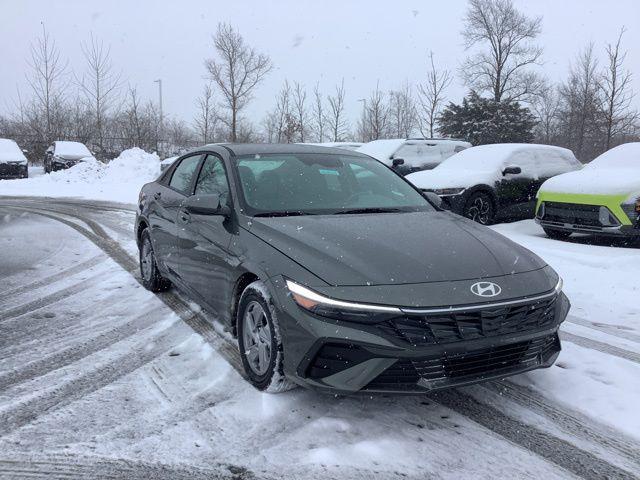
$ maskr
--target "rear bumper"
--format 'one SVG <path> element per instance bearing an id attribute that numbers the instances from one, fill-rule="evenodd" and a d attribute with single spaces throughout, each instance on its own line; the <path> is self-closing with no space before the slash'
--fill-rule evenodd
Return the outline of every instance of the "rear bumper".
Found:
<path id="1" fill-rule="evenodd" d="M 552 366 L 561 349 L 557 332 L 570 307 L 568 299 L 562 293 L 543 302 L 530 303 L 507 309 L 495 309 L 476 315 L 439 315 L 435 318 L 412 315 L 374 324 L 339 321 L 315 316 L 299 308 L 287 294 L 273 285 L 277 293 L 275 303 L 283 339 L 285 375 L 293 381 L 310 389 L 337 393 L 374 392 L 419 393 L 470 384 Z"/>
<path id="2" fill-rule="evenodd" d="M 28 166 L 23 164 L 10 164 L 0 163 L 0 178 L 5 179 L 26 178 L 28 175 Z"/>

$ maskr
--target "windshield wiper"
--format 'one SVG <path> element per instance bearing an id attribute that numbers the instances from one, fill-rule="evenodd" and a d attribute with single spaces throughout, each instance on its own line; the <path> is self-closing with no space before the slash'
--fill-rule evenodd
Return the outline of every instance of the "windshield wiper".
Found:
<path id="1" fill-rule="evenodd" d="M 344 210 L 336 212 L 334 214 L 350 214 L 371 213 L 389 213 L 398 212 L 402 209 L 396 208 L 369 207 L 371 208 L 364 208 Z"/>
<path id="2" fill-rule="evenodd" d="M 313 215 L 307 212 L 301 211 L 274 211 L 272 212 L 261 212 L 254 215 L 254 217 L 277 217 L 294 216 Z"/>

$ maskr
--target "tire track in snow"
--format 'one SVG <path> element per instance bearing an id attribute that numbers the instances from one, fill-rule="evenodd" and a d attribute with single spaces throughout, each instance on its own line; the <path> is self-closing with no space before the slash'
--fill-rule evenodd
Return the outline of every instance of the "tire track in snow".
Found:
<path id="1" fill-rule="evenodd" d="M 97 265 L 106 259 L 101 255 L 99 255 L 56 273 L 25 285 L 22 285 L 11 290 L 0 294 L 0 303 L 5 299 L 46 286 L 87 270 Z"/>
<path id="2" fill-rule="evenodd" d="M 0 460 L 0 479 L 34 478 L 79 479 L 95 478 L 107 479 L 149 480 L 160 479 L 183 480 L 252 480 L 258 478 L 267 480 L 276 478 L 261 472 L 257 478 L 255 473 L 243 467 L 222 463 L 208 468 L 185 464 L 168 464 L 156 462 L 152 463 L 134 459 L 116 459 L 107 457 L 77 454 L 73 453 L 65 454 L 51 454 L 41 453 L 33 454 L 13 453 L 9 454 L 5 453 Z"/>
<path id="3" fill-rule="evenodd" d="M 103 279 L 103 273 L 101 272 L 63 289 L 37 299 L 25 304 L 6 310 L 0 314 L 0 322 L 10 320 L 50 305 L 83 291 L 90 287 L 100 283 Z"/>
<path id="4" fill-rule="evenodd" d="M 566 321 L 575 324 L 579 325 L 610 335 L 626 340 L 640 343 L 640 335 L 637 335 L 631 332 L 622 331 L 611 325 L 595 323 L 578 317 L 569 316 Z"/>
<path id="5" fill-rule="evenodd" d="M 105 349 L 118 342 L 133 335 L 142 330 L 152 325 L 158 318 L 153 315 L 160 309 L 155 309 L 136 317 L 123 325 L 77 344 L 72 345 L 46 357 L 19 366 L 7 372 L 0 375 L 0 391 L 38 376 L 43 376 L 50 372 L 82 359 L 98 351 Z"/>
<path id="6" fill-rule="evenodd" d="M 640 364 L 640 354 L 635 352 L 611 345 L 595 340 L 577 335 L 567 332 L 561 331 L 560 336 L 563 341 L 568 341 L 577 345 L 594 350 L 639 364 Z"/>
<path id="7" fill-rule="evenodd" d="M 558 438 L 531 425 L 512 418 L 495 408 L 480 402 L 474 398 L 457 390 L 445 390 L 429 395 L 433 400 L 446 407 L 468 418 L 517 445 L 574 474 L 586 480 L 616 479 L 625 480 L 636 480 L 637 476 L 606 461 L 564 440 Z"/>
<path id="8" fill-rule="evenodd" d="M 479 384 L 480 388 L 490 391 L 546 418 L 563 431 L 574 437 L 579 438 L 616 453 L 628 463 L 634 467 L 636 471 L 640 472 L 640 442 L 628 437 L 622 433 L 607 425 L 601 424 L 577 412 L 568 410 L 557 404 L 552 404 L 544 397 L 535 391 L 527 387 L 519 385 L 509 381 L 498 381 Z"/>

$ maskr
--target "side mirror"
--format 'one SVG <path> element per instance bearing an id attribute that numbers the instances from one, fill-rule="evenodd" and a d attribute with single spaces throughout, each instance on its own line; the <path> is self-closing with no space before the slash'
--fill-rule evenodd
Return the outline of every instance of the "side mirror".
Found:
<path id="1" fill-rule="evenodd" d="M 22 149 L 22 152 L 26 154 L 27 153 L 28 153 L 30 152 L 26 149 Z"/>
<path id="2" fill-rule="evenodd" d="M 428 191 L 424 191 L 426 192 L 423 192 L 424 197 L 438 208 L 442 208 L 442 200 L 440 196 L 433 192 Z"/>
<path id="3" fill-rule="evenodd" d="M 184 203 L 184 208 L 190 213 L 201 215 L 220 216 L 228 217 L 230 214 L 230 210 L 228 206 L 222 202 L 221 196 L 217 194 L 204 194 L 202 195 L 193 195 L 187 198 Z"/>
<path id="4" fill-rule="evenodd" d="M 505 176 L 509 174 L 513 174 L 516 175 L 521 173 L 522 171 L 520 167 L 518 166 L 513 165 L 509 165 L 504 168 L 502 172 L 503 176 Z"/>
<path id="5" fill-rule="evenodd" d="M 400 158 L 394 158 L 392 161 L 392 165 L 393 167 L 397 167 L 403 165 L 404 165 L 405 162 L 404 159 Z"/>

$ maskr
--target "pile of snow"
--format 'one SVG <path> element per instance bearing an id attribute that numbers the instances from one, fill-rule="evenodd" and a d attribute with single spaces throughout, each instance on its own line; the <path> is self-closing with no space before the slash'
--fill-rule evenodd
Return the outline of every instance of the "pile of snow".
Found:
<path id="1" fill-rule="evenodd" d="M 592 161 L 583 170 L 567 173 L 547 180 L 540 188 L 540 192 L 600 195 L 611 195 L 626 196 L 632 194 L 634 199 L 640 192 L 640 142 L 623 144 L 604 153 Z"/>
<path id="2" fill-rule="evenodd" d="M 27 163 L 27 160 L 23 153 L 15 141 L 10 139 L 0 139 L 0 163 L 17 162 Z"/>
<path id="3" fill-rule="evenodd" d="M 136 203 L 140 189 L 144 184 L 156 179 L 160 173 L 160 164 L 159 157 L 154 153 L 150 154 L 137 147 L 122 152 L 119 157 L 106 164 L 101 163 L 94 159 L 84 161 L 66 170 L 57 171 L 50 174 L 28 179 L 0 181 L 0 195 L 18 196 L 77 197 L 126 203 Z"/>

